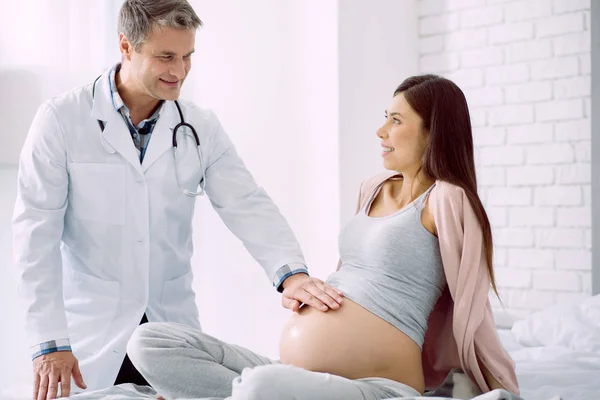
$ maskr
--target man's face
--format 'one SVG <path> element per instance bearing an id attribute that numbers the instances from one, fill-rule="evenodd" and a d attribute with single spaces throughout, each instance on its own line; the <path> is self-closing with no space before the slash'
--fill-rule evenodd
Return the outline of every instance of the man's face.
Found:
<path id="1" fill-rule="evenodd" d="M 195 41 L 195 29 L 179 29 L 168 27 L 159 27 L 149 33 L 144 43 L 140 44 L 139 51 L 135 51 L 125 37 L 121 36 L 121 50 L 123 54 L 130 62 L 130 75 L 140 92 L 158 100 L 176 100 L 180 95 L 181 87 L 191 68 L 191 56 L 194 51 Z"/>

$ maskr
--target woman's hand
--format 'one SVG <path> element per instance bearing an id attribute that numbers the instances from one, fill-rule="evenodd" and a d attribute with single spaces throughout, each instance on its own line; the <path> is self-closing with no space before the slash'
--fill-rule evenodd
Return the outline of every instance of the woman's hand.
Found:
<path id="1" fill-rule="evenodd" d="M 326 283 L 316 278 L 310 277 L 307 274 L 302 273 L 289 276 L 283 283 L 282 306 L 296 312 L 300 309 L 300 305 L 303 303 L 325 312 L 331 309 L 336 310 L 341 306 L 343 299 L 343 295 L 340 291 Z"/>

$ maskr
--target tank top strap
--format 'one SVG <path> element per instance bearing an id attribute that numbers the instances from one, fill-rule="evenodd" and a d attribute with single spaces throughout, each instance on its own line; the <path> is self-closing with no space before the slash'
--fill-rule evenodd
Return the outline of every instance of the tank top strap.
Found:
<path id="1" fill-rule="evenodd" d="M 420 196 L 419 197 L 415 204 L 417 206 L 418 210 L 421 210 L 423 206 L 423 205 L 432 189 L 435 187 L 436 183 L 434 181 L 433 185 L 432 185 Z"/>

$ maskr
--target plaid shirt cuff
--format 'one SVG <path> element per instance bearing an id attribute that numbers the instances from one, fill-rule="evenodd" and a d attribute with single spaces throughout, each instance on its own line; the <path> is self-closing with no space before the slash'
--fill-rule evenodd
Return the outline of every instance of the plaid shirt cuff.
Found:
<path id="1" fill-rule="evenodd" d="M 31 347 L 32 353 L 32 360 L 42 355 L 60 351 L 72 351 L 69 339 L 64 338 L 66 339 L 62 339 L 45 342 Z"/>
<path id="2" fill-rule="evenodd" d="M 276 273 L 273 282 L 274 287 L 276 287 L 279 293 L 283 292 L 283 288 L 282 283 L 283 285 L 284 280 L 293 275 L 300 273 L 304 273 L 309 275 L 307 268 L 304 264 L 300 263 L 289 263 L 280 268 Z"/>

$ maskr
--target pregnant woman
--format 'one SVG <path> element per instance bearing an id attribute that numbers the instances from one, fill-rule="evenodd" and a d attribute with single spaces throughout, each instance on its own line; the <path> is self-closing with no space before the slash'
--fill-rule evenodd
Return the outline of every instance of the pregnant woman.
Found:
<path id="1" fill-rule="evenodd" d="M 129 343 L 128 352 L 135 366 L 152 386 L 166 398 L 201 397 L 243 399 L 346 399 L 382 399 L 417 396 L 441 383 L 452 368 L 461 368 L 484 393 L 498 387 L 517 394 L 518 388 L 513 364 L 498 340 L 488 298 L 490 287 L 496 290 L 492 265 L 492 240 L 490 224 L 477 191 L 469 110 L 463 92 L 452 81 L 433 75 L 407 78 L 396 90 L 377 135 L 381 141 L 383 164 L 389 172 L 364 182 L 361 187 L 357 213 L 342 230 L 339 237 L 340 259 L 339 269 L 328 277 L 327 283 L 343 293 L 344 299 L 339 308 L 325 312 L 305 305 L 292 315 L 281 334 L 280 360 L 275 361 L 184 326 L 166 323 L 151 323 L 139 326 Z"/>

